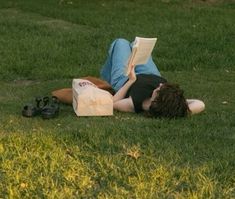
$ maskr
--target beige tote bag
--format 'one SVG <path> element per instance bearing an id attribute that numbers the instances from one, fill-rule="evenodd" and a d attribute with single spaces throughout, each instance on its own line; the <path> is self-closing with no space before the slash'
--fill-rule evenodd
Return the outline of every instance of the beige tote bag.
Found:
<path id="1" fill-rule="evenodd" d="M 113 115 L 113 96 L 107 91 L 101 89 L 91 82 L 87 80 L 81 79 L 73 79 L 72 85 L 73 95 L 73 108 L 77 116 L 106 116 Z"/>

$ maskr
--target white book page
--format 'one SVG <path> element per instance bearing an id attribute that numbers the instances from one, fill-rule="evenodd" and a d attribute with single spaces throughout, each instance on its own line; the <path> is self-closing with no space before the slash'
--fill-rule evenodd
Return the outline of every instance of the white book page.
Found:
<path id="1" fill-rule="evenodd" d="M 141 64 L 145 64 L 148 60 L 151 55 L 153 49 L 157 40 L 157 38 L 146 38 L 136 37 L 135 40 L 132 50 L 132 52 L 128 60 L 127 68 L 126 70 L 126 74 L 127 76 L 130 72 L 132 68 L 132 66 L 140 65 Z"/>
<path id="2" fill-rule="evenodd" d="M 148 60 L 151 55 L 153 49 L 155 45 L 157 39 L 155 38 L 141 38 L 137 37 L 137 50 L 133 59 L 132 64 L 132 65 L 136 65 L 145 64 Z"/>

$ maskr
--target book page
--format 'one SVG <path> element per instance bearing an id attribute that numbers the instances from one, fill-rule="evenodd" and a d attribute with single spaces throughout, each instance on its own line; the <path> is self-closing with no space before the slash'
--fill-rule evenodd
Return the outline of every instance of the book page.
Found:
<path id="1" fill-rule="evenodd" d="M 127 76 L 130 72 L 132 68 L 132 66 L 140 65 L 141 64 L 145 64 L 148 60 L 151 55 L 153 49 L 157 40 L 157 38 L 146 38 L 136 37 L 134 43 L 132 50 L 132 52 L 128 60 L 128 62 L 126 70 L 126 74 Z"/>

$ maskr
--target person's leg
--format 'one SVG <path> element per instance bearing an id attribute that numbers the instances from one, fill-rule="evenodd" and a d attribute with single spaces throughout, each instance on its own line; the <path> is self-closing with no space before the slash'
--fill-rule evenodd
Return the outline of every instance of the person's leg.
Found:
<path id="1" fill-rule="evenodd" d="M 108 56 L 105 63 L 102 68 L 101 73 L 101 78 L 105 80 L 109 83 L 110 83 L 114 90 L 118 91 L 128 79 L 128 77 L 124 75 L 125 71 L 125 68 L 132 49 L 132 43 L 124 39 L 115 39 L 117 40 L 113 41 L 110 47 L 108 52 Z M 152 74 L 156 75 L 161 76 L 159 71 L 152 59 L 152 57 L 150 57 L 146 64 L 142 65 L 137 65 L 135 69 L 136 74 Z"/>
<path id="2" fill-rule="evenodd" d="M 137 75 L 140 74 L 152 74 L 156 75 L 161 76 L 161 75 L 157 67 L 154 62 L 153 63 L 152 57 L 150 57 L 147 63 L 143 65 L 138 65 L 135 67 L 135 71 Z"/>
<path id="3" fill-rule="evenodd" d="M 152 57 L 151 55 L 146 64 L 141 65 L 137 65 L 135 68 L 136 75 L 137 74 L 152 74 L 156 75 L 161 76 L 161 75 L 158 68 L 154 62 L 153 61 Z M 133 41 L 131 44 L 131 48 L 133 45 Z"/>
<path id="4" fill-rule="evenodd" d="M 109 83 L 110 83 L 114 90 L 118 91 L 128 79 L 128 77 L 124 75 L 125 71 L 125 67 L 127 63 L 129 57 L 131 53 L 131 49 L 130 42 L 124 39 L 116 39 L 111 45 L 109 50 L 107 59 L 101 71 L 101 77 Z"/>
<path id="5" fill-rule="evenodd" d="M 101 69 L 100 74 L 101 78 L 108 82 L 109 83 L 110 83 L 111 75 L 111 71 L 112 67 L 111 64 L 112 54 L 113 48 L 115 44 L 116 40 L 114 41 L 113 41 L 109 48 L 107 57 L 104 64 Z"/>

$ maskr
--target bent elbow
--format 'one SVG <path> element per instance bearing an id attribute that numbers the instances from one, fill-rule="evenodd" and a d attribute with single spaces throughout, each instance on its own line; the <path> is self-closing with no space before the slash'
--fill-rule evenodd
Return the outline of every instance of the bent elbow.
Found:
<path id="1" fill-rule="evenodd" d="M 191 112 L 191 114 L 197 114 L 205 110 L 205 103 L 203 101 L 199 100 L 193 100 L 187 105 L 189 105 L 189 109 Z"/>

